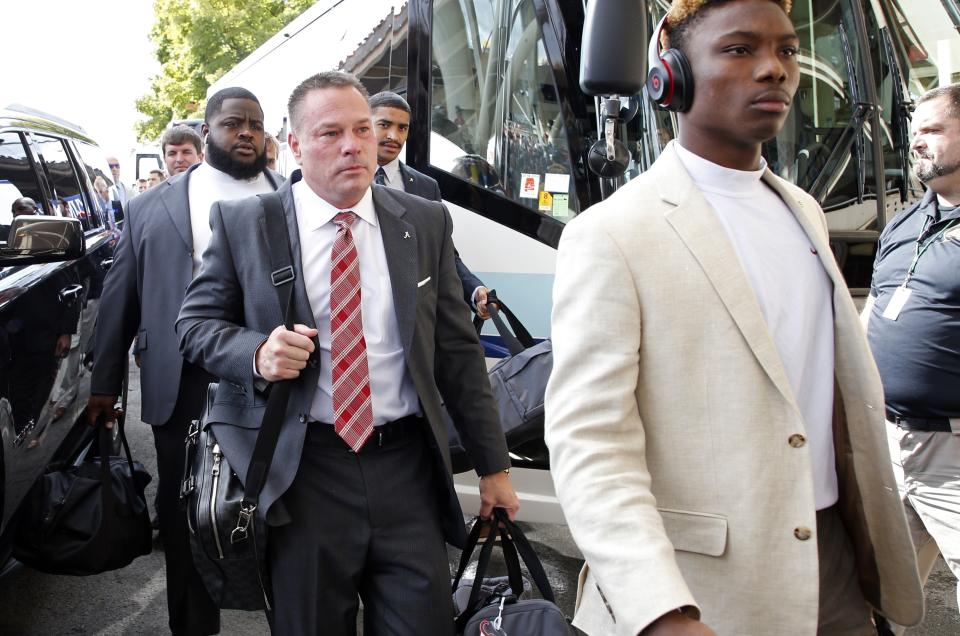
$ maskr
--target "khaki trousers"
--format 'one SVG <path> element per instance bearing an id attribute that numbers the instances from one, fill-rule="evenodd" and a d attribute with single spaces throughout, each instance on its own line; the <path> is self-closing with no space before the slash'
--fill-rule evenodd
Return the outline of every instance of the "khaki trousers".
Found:
<path id="1" fill-rule="evenodd" d="M 960 435 L 948 432 L 928 432 L 908 430 L 887 421 L 888 440 L 894 470 L 916 551 L 921 579 L 925 582 L 936 561 L 938 554 L 942 554 L 944 560 L 955 576 L 960 580 Z M 958 587 L 958 603 L 960 603 L 960 587 Z"/>
<path id="2" fill-rule="evenodd" d="M 819 593 L 820 595 L 817 636 L 876 636 L 871 610 L 862 593 L 857 576 L 852 545 L 836 506 L 817 511 L 817 531 L 819 566 Z"/>

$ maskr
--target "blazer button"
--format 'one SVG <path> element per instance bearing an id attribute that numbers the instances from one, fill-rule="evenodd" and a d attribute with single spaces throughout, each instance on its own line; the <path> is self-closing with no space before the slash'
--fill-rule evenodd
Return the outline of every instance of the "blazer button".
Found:
<path id="1" fill-rule="evenodd" d="M 307 419 L 306 415 L 302 413 L 299 416 L 299 421 L 302 423 L 306 423 Z"/>
<path id="2" fill-rule="evenodd" d="M 794 529 L 794 537 L 801 541 L 806 541 L 810 539 L 812 535 L 812 531 L 808 528 L 803 526 L 801 526 Z"/>
<path id="3" fill-rule="evenodd" d="M 316 357 L 311 356 L 308 360 L 308 366 L 311 368 L 316 368 L 318 364 L 318 361 Z"/>
<path id="4" fill-rule="evenodd" d="M 789 437 L 788 442 L 792 448 L 799 448 L 805 446 L 806 440 L 804 436 L 800 434 L 794 434 Z"/>

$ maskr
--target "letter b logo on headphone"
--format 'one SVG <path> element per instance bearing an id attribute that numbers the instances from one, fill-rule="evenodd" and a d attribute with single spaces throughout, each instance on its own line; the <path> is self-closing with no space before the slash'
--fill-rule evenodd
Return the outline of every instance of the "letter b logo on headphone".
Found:
<path id="1" fill-rule="evenodd" d="M 677 112 L 685 112 L 689 110 L 693 97 L 693 76 L 688 60 L 681 51 L 671 48 L 661 52 L 660 38 L 666 23 L 665 15 L 655 28 L 650 42 L 648 59 L 651 66 L 648 75 L 646 85 L 648 96 L 653 102 L 666 109 Z"/>

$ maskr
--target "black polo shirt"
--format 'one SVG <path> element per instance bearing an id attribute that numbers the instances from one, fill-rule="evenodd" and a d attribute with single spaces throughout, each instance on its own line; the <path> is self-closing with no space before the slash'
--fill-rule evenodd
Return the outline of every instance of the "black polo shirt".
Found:
<path id="1" fill-rule="evenodd" d="M 887 408 L 900 416 L 921 418 L 960 417 L 960 219 L 960 208 L 939 208 L 936 195 L 929 189 L 923 199 L 893 220 L 882 232 L 874 267 L 871 293 L 877 300 L 870 317 L 868 337 L 883 382 Z M 920 258 L 907 287 L 912 291 L 896 320 L 884 318 L 883 313 L 898 287 L 902 284 L 917 252 L 919 236 L 929 240 L 949 225 L 947 231 L 931 242 Z"/>

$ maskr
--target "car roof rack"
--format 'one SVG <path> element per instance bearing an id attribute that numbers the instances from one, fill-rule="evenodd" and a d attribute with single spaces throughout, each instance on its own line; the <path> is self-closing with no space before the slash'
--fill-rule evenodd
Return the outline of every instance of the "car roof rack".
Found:
<path id="1" fill-rule="evenodd" d="M 45 119 L 51 122 L 74 130 L 84 135 L 88 135 L 83 127 L 73 122 L 40 110 L 28 107 L 17 103 L 6 105 L 6 110 Z"/>

